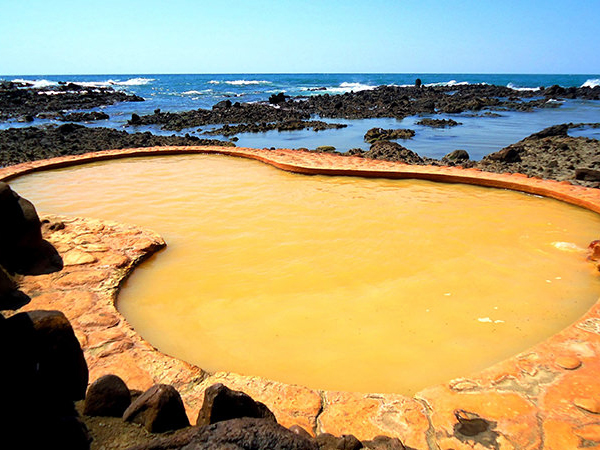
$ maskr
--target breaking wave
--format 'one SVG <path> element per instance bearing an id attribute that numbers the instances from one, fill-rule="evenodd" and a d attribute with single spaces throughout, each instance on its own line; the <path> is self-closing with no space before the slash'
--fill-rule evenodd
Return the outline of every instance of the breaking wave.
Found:
<path id="1" fill-rule="evenodd" d="M 209 84 L 226 84 L 239 86 L 246 85 L 272 84 L 272 82 L 264 80 L 246 80 L 240 79 L 242 80 L 230 80 L 226 81 L 212 80 L 208 81 Z"/>
<path id="2" fill-rule="evenodd" d="M 584 83 L 583 83 L 581 87 L 588 87 L 593 88 L 599 86 L 600 86 L 600 79 L 589 79 Z"/>

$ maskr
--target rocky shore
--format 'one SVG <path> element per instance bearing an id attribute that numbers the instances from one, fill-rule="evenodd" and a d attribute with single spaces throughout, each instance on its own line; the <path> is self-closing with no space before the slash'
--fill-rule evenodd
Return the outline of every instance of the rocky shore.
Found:
<path id="1" fill-rule="evenodd" d="M 234 146 L 231 142 L 214 139 L 203 139 L 193 136 L 164 136 L 154 135 L 149 132 L 139 133 L 132 133 L 106 128 L 92 128 L 77 124 L 67 123 L 61 126 L 14 128 L 0 131 L 0 167 L 36 160 L 68 155 L 77 155 L 85 153 L 112 149 L 173 145 L 203 145 Z"/>
<path id="2" fill-rule="evenodd" d="M 324 94 L 305 97 L 288 97 L 284 95 L 271 96 L 270 102 L 248 104 L 236 103 L 226 100 L 214 105 L 212 109 L 200 109 L 178 113 L 155 111 L 152 115 L 133 116 L 128 125 L 157 125 L 166 130 L 179 130 L 213 124 L 232 124 L 307 120 L 311 117 L 355 119 L 380 118 L 393 118 L 402 119 L 409 116 L 437 113 L 455 114 L 465 112 L 477 113 L 485 109 L 485 115 L 494 111 L 531 111 L 536 109 L 557 107 L 558 103 L 553 100 L 568 99 L 583 99 L 596 100 L 600 99 L 600 87 L 580 87 L 564 88 L 557 86 L 531 91 L 517 91 L 508 87 L 478 84 L 473 85 L 418 87 L 381 86 L 376 89 L 335 95 Z M 446 121 L 426 123 L 435 126 L 454 126 L 458 123 Z"/>
<path id="3" fill-rule="evenodd" d="M 89 87 L 77 84 L 60 82 L 57 86 L 50 86 L 42 88 L 33 88 L 30 84 L 8 81 L 0 81 L 0 121 L 16 118 L 21 122 L 33 122 L 35 118 L 55 118 L 62 121 L 63 111 L 95 108 L 120 102 L 137 102 L 144 101 L 143 98 L 107 87 Z M 76 120 L 90 120 L 91 116 L 73 117 L 66 119 L 71 121 Z"/>

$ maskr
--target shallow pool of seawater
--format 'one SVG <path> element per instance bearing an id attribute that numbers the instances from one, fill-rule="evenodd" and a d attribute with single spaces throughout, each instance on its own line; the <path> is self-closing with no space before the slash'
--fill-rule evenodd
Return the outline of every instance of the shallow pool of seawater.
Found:
<path id="1" fill-rule="evenodd" d="M 25 176 L 10 183 L 17 192 L 33 201 L 41 212 L 111 219 L 148 227 L 162 234 L 169 246 L 136 269 L 119 296 L 118 307 L 135 329 L 160 350 L 211 371 L 230 371 L 325 389 L 411 394 L 429 385 L 472 373 L 519 352 L 565 328 L 583 314 L 599 298 L 600 282 L 593 267 L 586 262 L 584 248 L 599 235 L 600 217 L 594 213 L 553 200 L 504 190 L 410 180 L 393 180 L 294 175 L 254 161 L 211 155 L 120 160 Z"/>

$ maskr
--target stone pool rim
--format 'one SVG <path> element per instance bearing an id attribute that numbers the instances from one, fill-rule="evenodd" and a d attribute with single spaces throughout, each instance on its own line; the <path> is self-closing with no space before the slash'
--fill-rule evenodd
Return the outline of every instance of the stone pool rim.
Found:
<path id="1" fill-rule="evenodd" d="M 574 448 L 581 443 L 600 443 L 600 381 L 596 375 L 600 369 L 600 307 L 598 301 L 575 323 L 539 344 L 478 373 L 426 388 L 411 398 L 396 394 L 368 394 L 314 390 L 255 377 L 243 376 L 226 372 L 209 374 L 196 367 L 162 354 L 138 336 L 114 307 L 118 288 L 137 263 L 161 246 L 142 246 L 124 270 L 116 270 L 103 307 L 119 318 L 118 326 L 135 335 L 133 348 L 123 348 L 122 352 L 134 353 L 135 345 L 144 346 L 144 359 L 132 364 L 148 377 L 138 376 L 127 380 L 131 388 L 145 389 L 149 383 L 171 383 L 180 389 L 190 415 L 197 411 L 204 389 L 219 381 L 235 389 L 244 390 L 269 406 L 284 426 L 297 424 L 314 433 L 329 432 L 337 435 L 351 433 L 362 439 L 369 439 L 379 434 L 398 437 L 407 445 L 417 449 L 451 448 L 471 448 L 483 438 L 491 439 L 501 448 Z M 0 180 L 5 181 L 34 172 L 121 158 L 190 154 L 220 154 L 254 159 L 287 171 L 309 175 L 335 175 L 377 178 L 408 178 L 509 189 L 556 199 L 600 213 L 600 190 L 515 174 L 499 174 L 457 167 L 423 166 L 331 154 L 282 149 L 278 150 L 212 147 L 173 147 L 112 150 L 36 161 L 0 168 Z M 456 411 L 465 411 L 485 419 L 490 425 L 487 436 L 463 436 L 457 429 Z M 93 362 L 90 366 L 91 381 L 104 373 L 118 372 L 118 352 L 109 354 L 100 360 L 85 352 Z M 148 231 L 148 236 L 158 242 L 161 238 Z M 31 306 L 36 307 L 36 297 L 32 296 Z"/>

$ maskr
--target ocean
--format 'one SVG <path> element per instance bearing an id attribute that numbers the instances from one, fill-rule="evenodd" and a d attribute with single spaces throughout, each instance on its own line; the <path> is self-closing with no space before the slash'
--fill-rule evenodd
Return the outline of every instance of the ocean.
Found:
<path id="1" fill-rule="evenodd" d="M 222 100 L 245 102 L 266 101 L 272 94 L 283 92 L 289 96 L 331 94 L 371 89 L 381 85 L 413 85 L 417 77 L 426 85 L 454 85 L 484 83 L 511 87 L 517 90 L 536 90 L 541 86 L 559 85 L 564 87 L 600 85 L 600 74 L 555 75 L 533 74 L 260 74 L 242 74 L 110 75 L 72 75 L 0 76 L 3 80 L 26 81 L 37 87 L 52 86 L 61 81 L 78 83 L 89 87 L 108 86 L 144 97 L 145 102 L 129 102 L 98 108 L 109 115 L 110 119 L 87 124 L 91 126 L 124 129 L 129 132 L 149 131 L 155 134 L 189 134 L 204 137 L 201 132 L 217 127 L 213 126 L 183 130 L 178 133 L 160 130 L 157 126 L 124 127 L 131 114 L 150 114 L 157 109 L 175 112 L 210 107 Z M 600 101 L 564 100 L 559 107 L 539 109 L 532 112 L 501 112 L 499 117 L 472 117 L 469 113 L 433 115 L 395 119 L 366 119 L 360 120 L 322 119 L 326 121 L 347 124 L 347 128 L 318 131 L 294 131 L 238 134 L 237 146 L 261 148 L 314 148 L 325 145 L 332 146 L 342 152 L 358 147 L 366 150 L 370 147 L 362 140 L 367 130 L 374 127 L 389 128 L 410 128 L 416 131 L 415 138 L 398 142 L 423 156 L 439 158 L 456 149 L 467 149 L 472 159 L 477 160 L 548 126 L 563 123 L 600 122 Z M 414 124 L 423 117 L 452 118 L 462 124 L 452 128 L 436 129 Z M 571 129 L 571 135 L 600 139 L 600 128 Z M 32 125 L 11 121 L 0 123 L 0 129 Z M 54 123 L 50 120 L 36 120 L 33 125 Z"/>

